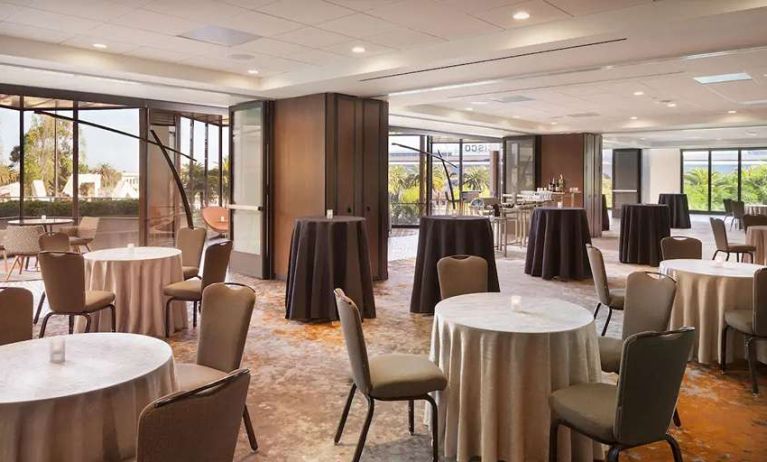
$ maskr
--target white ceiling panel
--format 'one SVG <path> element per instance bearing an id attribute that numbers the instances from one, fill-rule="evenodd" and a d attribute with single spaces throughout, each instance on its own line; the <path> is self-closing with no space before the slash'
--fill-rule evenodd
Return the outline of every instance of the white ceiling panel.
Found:
<path id="1" fill-rule="evenodd" d="M 276 56 L 285 56 L 297 53 L 311 51 L 314 49 L 293 43 L 269 38 L 262 38 L 230 48 L 232 52 L 243 53 L 253 52 Z"/>
<path id="2" fill-rule="evenodd" d="M 316 47 L 318 48 L 330 46 L 348 41 L 350 37 L 343 35 L 312 27 L 306 27 L 286 33 L 278 35 L 274 38 L 310 47 Z"/>
<path id="3" fill-rule="evenodd" d="M 259 11 L 272 15 L 288 19 L 306 24 L 316 24 L 353 14 L 355 11 L 321 0 L 281 0 L 258 8 Z"/>
<path id="4" fill-rule="evenodd" d="M 468 1 L 464 0 L 440 0 L 445 4 L 465 12 L 473 14 L 496 8 L 521 3 L 522 3 L 526 0 L 472 0 Z"/>
<path id="5" fill-rule="evenodd" d="M 542 0 L 533 0 L 497 8 L 474 14 L 479 18 L 503 28 L 524 27 L 556 20 L 570 18 L 570 15 L 546 2 Z M 513 15 L 520 11 L 524 11 L 530 14 L 530 18 L 523 20 L 514 20 Z"/>
<path id="6" fill-rule="evenodd" d="M 320 24 L 317 27 L 330 31 L 347 35 L 351 37 L 362 38 L 382 34 L 395 32 L 400 27 L 387 21 L 365 14 L 357 13 Z"/>
<path id="7" fill-rule="evenodd" d="M 27 26 L 40 27 L 43 25 L 47 29 L 57 30 L 63 32 L 82 33 L 86 33 L 93 29 L 99 25 L 97 21 L 35 9 L 20 7 L 16 12 L 4 20 L 8 22 Z"/>
<path id="8" fill-rule="evenodd" d="M 46 42 L 59 43 L 74 36 L 75 34 L 68 32 L 33 26 L 4 22 L 0 22 L 0 33 L 8 36 L 36 40 Z"/>
<path id="9" fill-rule="evenodd" d="M 648 3 L 654 0 L 545 0 L 550 4 L 565 11 L 574 16 L 582 16 L 607 11 L 621 9 Z"/>
<path id="10" fill-rule="evenodd" d="M 303 26 L 299 23 L 257 12 L 244 9 L 240 9 L 237 14 L 215 24 L 252 33 L 261 36 L 271 36 L 299 29 Z"/>
<path id="11" fill-rule="evenodd" d="M 176 63 L 192 57 L 189 53 L 183 53 L 160 49 L 149 46 L 139 46 L 125 53 L 127 55 L 153 60 L 167 62 Z"/>
<path id="12" fill-rule="evenodd" d="M 327 0 L 328 2 L 351 9 L 362 12 L 371 10 L 377 7 L 380 7 L 384 5 L 389 4 L 395 3 L 402 0 Z"/>
<path id="13" fill-rule="evenodd" d="M 191 21 L 176 16 L 160 13 L 145 9 L 136 9 L 110 21 L 111 23 L 138 29 L 152 31 L 167 35 L 180 35 L 201 27 L 204 23 L 197 21 Z"/>
<path id="14" fill-rule="evenodd" d="M 255 10 L 260 7 L 276 2 L 278 0 L 223 0 L 223 2 L 233 5 L 248 9 Z"/>
<path id="15" fill-rule="evenodd" d="M 391 48 L 360 40 L 353 40 L 351 41 L 342 43 L 331 46 L 325 48 L 325 50 L 352 58 L 362 59 L 395 51 L 395 50 Z M 356 53 L 352 51 L 352 48 L 360 46 L 365 47 L 365 53 Z"/>
<path id="16" fill-rule="evenodd" d="M 439 42 L 443 42 L 445 40 L 438 37 L 421 32 L 414 31 L 400 26 L 395 26 L 395 28 L 383 33 L 369 36 L 365 39 L 371 42 L 392 48 L 405 49 L 417 47 Z"/>
<path id="17" fill-rule="evenodd" d="M 285 57 L 289 59 L 311 64 L 322 67 L 326 67 L 343 62 L 347 62 L 350 58 L 331 52 L 320 50 L 308 49 L 307 47 L 306 51 L 285 55 Z"/>
<path id="18" fill-rule="evenodd" d="M 110 39 L 105 41 L 103 38 L 85 35 L 79 35 L 62 42 L 64 45 L 99 51 L 105 53 L 116 53 L 121 54 L 137 48 L 137 44 L 122 42 Z M 92 46 L 96 43 L 107 45 L 108 49 L 97 49 Z"/>
<path id="19" fill-rule="evenodd" d="M 141 2 L 125 2 L 106 0 L 30 0 L 24 4 L 30 7 L 41 10 L 69 15 L 100 21 L 109 21 L 119 17 L 135 9 Z"/>

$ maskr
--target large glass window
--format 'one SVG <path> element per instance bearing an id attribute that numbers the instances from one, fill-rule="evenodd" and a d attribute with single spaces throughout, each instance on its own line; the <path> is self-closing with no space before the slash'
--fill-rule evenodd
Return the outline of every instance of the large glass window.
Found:
<path id="1" fill-rule="evenodd" d="M 20 212 L 19 208 L 20 204 L 19 164 L 18 160 L 20 112 L 12 109 L 0 108 L 0 229 L 5 229 L 8 220 L 18 218 Z"/>
<path id="2" fill-rule="evenodd" d="M 724 199 L 732 199 L 736 200 L 738 196 L 738 150 L 713 150 L 711 153 L 711 174 L 710 178 L 711 188 L 711 203 L 710 210 L 715 211 L 724 211 Z"/>
<path id="3" fill-rule="evenodd" d="M 762 149 L 743 149 L 741 152 L 741 197 L 744 202 L 756 204 L 767 204 L 767 148 Z"/>
<path id="4" fill-rule="evenodd" d="M 390 216 L 390 222 L 392 226 L 413 226 L 418 224 L 420 216 L 426 214 L 426 203 L 425 190 L 423 186 L 423 157 L 421 153 L 398 145 L 408 146 L 417 149 L 421 149 L 422 137 L 417 135 L 394 135 L 389 137 L 389 168 L 388 185 Z"/>
<path id="5" fill-rule="evenodd" d="M 709 151 L 683 151 L 683 191 L 688 197 L 690 210 L 705 211 L 709 210 Z"/>
<path id="6" fill-rule="evenodd" d="M 431 152 L 445 160 L 444 164 L 439 158 L 431 158 L 431 214 L 438 215 L 450 214 L 453 209 L 452 201 L 456 201 L 455 206 L 457 211 L 460 195 L 460 142 L 448 142 L 436 141 L 432 143 Z"/>
<path id="7" fill-rule="evenodd" d="M 613 168 L 613 151 L 610 149 L 603 149 L 602 154 L 602 193 L 604 196 L 607 208 L 612 208 L 612 192 L 613 186 L 612 182 Z"/>

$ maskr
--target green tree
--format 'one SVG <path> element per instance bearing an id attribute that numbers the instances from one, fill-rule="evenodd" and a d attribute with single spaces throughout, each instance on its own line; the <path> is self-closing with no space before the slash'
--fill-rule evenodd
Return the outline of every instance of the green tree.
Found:
<path id="1" fill-rule="evenodd" d="M 48 194 L 58 196 L 72 173 L 72 157 L 73 149 L 72 142 L 73 136 L 71 123 L 58 121 L 51 117 L 46 117 L 39 115 L 33 115 L 29 130 L 24 136 L 24 167 L 25 181 L 24 188 L 25 194 L 32 195 L 32 185 L 34 180 L 42 180 Z M 15 168 L 20 161 L 21 153 L 20 146 L 15 146 L 11 152 L 10 159 Z"/>
<path id="2" fill-rule="evenodd" d="M 103 196 L 109 196 L 122 178 L 122 173 L 120 172 L 110 165 L 106 163 L 102 163 L 95 168 L 91 169 L 89 173 L 98 174 L 101 178 L 101 186 L 104 191 L 100 194 Z"/>
<path id="3" fill-rule="evenodd" d="M 489 181 L 490 173 L 487 168 L 479 167 L 468 167 L 464 173 L 463 181 L 465 188 L 463 188 L 481 192 L 481 196 L 489 195 Z"/>

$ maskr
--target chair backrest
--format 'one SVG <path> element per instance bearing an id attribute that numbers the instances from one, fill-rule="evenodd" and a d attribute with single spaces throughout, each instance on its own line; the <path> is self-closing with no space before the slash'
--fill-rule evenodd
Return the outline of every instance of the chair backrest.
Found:
<path id="1" fill-rule="evenodd" d="M 137 444 L 137 462 L 164 462 L 176 460 L 190 462 L 229 461 L 233 460 L 250 380 L 250 372 L 246 369 L 240 369 L 218 380 L 195 389 L 172 394 L 156 400 L 145 407 L 139 418 Z"/>
<path id="2" fill-rule="evenodd" d="M 49 305 L 52 311 L 60 313 L 75 313 L 83 311 L 85 307 L 85 285 L 84 260 L 81 254 L 66 252 L 40 252 L 38 257 L 45 289 Z"/>
<path id="3" fill-rule="evenodd" d="M 361 319 L 358 308 L 352 300 L 346 296 L 342 290 L 337 288 L 335 291 L 336 303 L 351 367 L 352 377 L 355 384 L 360 391 L 367 396 L 371 389 L 371 382 L 367 351 L 363 332 Z"/>
<path id="4" fill-rule="evenodd" d="M 723 220 L 716 218 L 710 218 L 710 222 L 714 236 L 717 250 L 726 251 L 728 248 L 728 240 L 725 226 Z"/>
<path id="5" fill-rule="evenodd" d="M 675 236 L 669 236 L 661 239 L 661 248 L 663 260 L 682 259 L 702 259 L 702 242 L 699 240 L 691 237 Z"/>
<path id="6" fill-rule="evenodd" d="M 33 293 L 27 289 L 19 287 L 0 287 L 0 345 L 32 339 Z"/>
<path id="7" fill-rule="evenodd" d="M 9 255 L 33 255 L 39 252 L 39 246 L 38 239 L 39 235 L 43 233 L 43 228 L 39 226 L 9 226 L 6 230 L 4 246 Z"/>
<path id="8" fill-rule="evenodd" d="M 97 232 L 100 217 L 92 217 L 86 216 L 81 218 L 80 224 L 77 228 L 77 236 L 82 238 L 86 238 L 95 239 Z"/>
<path id="9" fill-rule="evenodd" d="M 441 298 L 444 299 L 451 297 L 465 294 L 487 292 L 488 278 L 488 263 L 483 257 L 464 255 L 455 255 L 442 258 L 438 261 L 437 268 Z"/>
<path id="10" fill-rule="evenodd" d="M 676 282 L 671 277 L 655 272 L 636 271 L 630 274 L 627 279 L 624 307 L 624 316 L 622 338 L 626 338 L 637 333 L 649 331 L 659 332 L 667 329 L 669 322 L 676 292 Z"/>
<path id="11" fill-rule="evenodd" d="M 760 268 L 754 273 L 753 284 L 753 327 L 755 335 L 763 337 L 767 336 L 767 268 Z"/>
<path id="12" fill-rule="evenodd" d="M 69 237 L 67 234 L 60 232 L 49 232 L 39 235 L 38 242 L 40 251 L 59 252 L 70 252 L 70 247 Z"/>
<path id="13" fill-rule="evenodd" d="M 767 215 L 753 215 L 747 214 L 743 216 L 743 222 L 744 230 L 747 231 L 750 226 L 767 226 Z"/>
<path id="14" fill-rule="evenodd" d="M 224 282 L 228 268 L 230 256 L 232 248 L 232 241 L 229 240 L 209 245 L 205 251 L 205 255 L 201 287 L 203 291 L 208 285 L 219 282 Z"/>
<path id="15" fill-rule="evenodd" d="M 725 213 L 732 213 L 732 199 L 723 199 L 723 202 Z"/>
<path id="16" fill-rule="evenodd" d="M 645 444 L 663 439 L 666 433 L 677 403 L 678 394 L 695 337 L 695 328 L 686 327 L 675 331 L 638 333 L 629 337 L 624 341 L 621 361 L 616 412 L 613 431 L 616 441 L 623 445 L 629 446 Z"/>
<path id="17" fill-rule="evenodd" d="M 731 210 L 734 217 L 738 218 L 742 218 L 745 214 L 745 204 L 743 201 L 733 200 L 731 203 Z"/>
<path id="18" fill-rule="evenodd" d="M 211 206 L 202 208 L 202 217 L 206 225 L 218 233 L 228 233 L 229 229 L 229 212 L 228 208 Z"/>
<path id="19" fill-rule="evenodd" d="M 588 245 L 587 248 L 587 253 L 597 295 L 600 303 L 609 305 L 610 301 L 609 289 L 603 256 L 600 250 L 594 246 Z"/>
<path id="20" fill-rule="evenodd" d="M 239 368 L 242 357 L 255 300 L 255 291 L 249 287 L 235 284 L 214 283 L 205 288 L 202 295 L 202 308 L 204 312 L 201 321 L 197 355 L 197 364 L 228 372 Z"/>
<path id="21" fill-rule="evenodd" d="M 182 253 L 181 257 L 183 266 L 199 267 L 207 234 L 207 230 L 201 227 L 197 228 L 188 228 L 184 227 L 177 230 L 177 237 L 176 246 Z"/>

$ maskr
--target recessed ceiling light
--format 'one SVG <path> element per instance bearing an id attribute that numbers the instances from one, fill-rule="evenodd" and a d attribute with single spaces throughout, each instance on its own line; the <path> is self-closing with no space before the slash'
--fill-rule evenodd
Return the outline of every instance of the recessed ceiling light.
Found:
<path id="1" fill-rule="evenodd" d="M 101 43 L 94 43 L 91 45 L 95 48 L 101 49 L 105 49 L 109 47 L 105 44 Z"/>
<path id="2" fill-rule="evenodd" d="M 551 125 L 557 125 L 557 122 L 551 122 Z"/>
<path id="3" fill-rule="evenodd" d="M 645 138 L 644 137 L 640 137 L 639 140 L 645 140 Z"/>
<path id="4" fill-rule="evenodd" d="M 474 101 L 470 103 L 476 105 L 484 105 L 489 103 L 486 101 Z"/>
<path id="5" fill-rule="evenodd" d="M 738 112 L 735 110 L 730 110 L 729 109 L 728 114 L 735 114 Z"/>
<path id="6" fill-rule="evenodd" d="M 517 119 L 521 118 L 520 117 L 519 115 L 512 115 L 512 118 Z"/>
<path id="7" fill-rule="evenodd" d="M 642 91 L 636 91 L 632 94 L 635 96 L 640 96 L 644 95 L 644 92 Z"/>
<path id="8" fill-rule="evenodd" d="M 352 52 L 357 53 L 363 53 L 366 51 L 365 47 L 361 46 L 355 46 L 352 48 Z"/>
<path id="9" fill-rule="evenodd" d="M 468 111 L 474 111 L 474 108 L 470 107 L 466 107 L 465 110 Z"/>
<path id="10" fill-rule="evenodd" d="M 734 73 L 713 75 L 693 77 L 698 83 L 705 84 L 719 83 L 736 81 L 747 80 L 751 80 L 751 76 L 744 72 L 739 73 Z"/>
<path id="11" fill-rule="evenodd" d="M 677 106 L 677 104 L 673 102 L 669 102 L 668 104 L 667 102 L 667 107 L 672 108 L 673 108 Z"/>
<path id="12" fill-rule="evenodd" d="M 248 74 L 255 75 L 259 73 L 260 72 L 256 69 L 249 69 L 247 72 Z"/>
<path id="13" fill-rule="evenodd" d="M 631 116 L 630 119 L 632 120 L 636 120 L 639 118 L 636 116 Z"/>
<path id="14" fill-rule="evenodd" d="M 513 19 L 518 20 L 525 20 L 530 18 L 530 14 L 528 12 L 520 10 L 513 14 Z"/>

